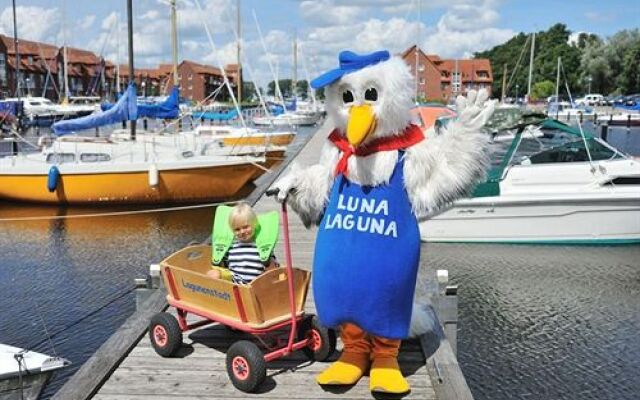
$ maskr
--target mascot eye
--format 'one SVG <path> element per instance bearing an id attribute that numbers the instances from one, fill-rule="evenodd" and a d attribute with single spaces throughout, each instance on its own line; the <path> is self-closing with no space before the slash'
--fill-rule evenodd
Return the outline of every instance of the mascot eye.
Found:
<path id="1" fill-rule="evenodd" d="M 343 102 L 346 104 L 351 103 L 354 101 L 354 97 L 352 92 L 348 90 L 346 91 L 344 91 L 342 95 L 343 99 Z"/>
<path id="2" fill-rule="evenodd" d="M 374 88 L 370 88 L 365 91 L 364 99 L 368 101 L 377 101 L 378 97 L 378 94 L 376 89 Z"/>

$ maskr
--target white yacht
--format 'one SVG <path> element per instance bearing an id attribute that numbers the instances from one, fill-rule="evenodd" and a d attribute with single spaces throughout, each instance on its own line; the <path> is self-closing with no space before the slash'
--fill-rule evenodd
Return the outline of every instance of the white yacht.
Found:
<path id="1" fill-rule="evenodd" d="M 640 161 L 625 155 L 601 140 L 589 135 L 583 136 L 574 128 L 553 121 L 549 126 L 569 133 L 557 134 L 551 139 L 536 137 L 523 139 L 524 126 L 515 136 L 504 156 L 490 172 L 487 181 L 478 186 L 471 197 L 461 199 L 453 203 L 452 207 L 421 223 L 421 238 L 428 242 L 469 242 L 611 244 L 640 242 Z"/>
<path id="2" fill-rule="evenodd" d="M 595 117 L 595 113 L 592 108 L 584 106 L 576 106 L 569 102 L 565 101 L 558 102 L 553 102 L 549 104 L 547 111 L 547 115 L 551 118 L 567 123 L 590 121 L 594 121 Z"/>

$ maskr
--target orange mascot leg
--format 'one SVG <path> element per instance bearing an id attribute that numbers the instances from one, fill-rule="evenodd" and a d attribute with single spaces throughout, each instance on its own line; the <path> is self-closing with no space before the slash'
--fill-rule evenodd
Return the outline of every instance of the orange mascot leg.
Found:
<path id="1" fill-rule="evenodd" d="M 366 373 L 369 367 L 370 359 L 371 345 L 365 332 L 356 325 L 349 323 L 341 324 L 341 329 L 340 336 L 343 342 L 344 346 L 342 353 L 339 359 L 317 376 L 317 382 L 322 385 L 354 385 Z"/>
<path id="2" fill-rule="evenodd" d="M 401 341 L 389 339 L 377 336 L 371 336 L 371 342 L 372 346 L 371 357 L 372 361 L 370 373 L 370 391 L 377 392 L 399 394 L 408 392 L 410 387 L 400 370 L 397 359 Z"/>

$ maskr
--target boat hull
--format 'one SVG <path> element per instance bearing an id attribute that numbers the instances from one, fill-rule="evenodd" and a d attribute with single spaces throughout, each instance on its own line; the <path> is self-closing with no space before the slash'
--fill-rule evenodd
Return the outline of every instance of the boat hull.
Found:
<path id="1" fill-rule="evenodd" d="M 472 204 L 463 202 L 457 204 L 452 208 L 420 224 L 422 241 L 432 242 L 510 243 L 602 244 L 629 243 L 640 242 L 640 202 L 638 198 L 616 199 L 604 199 L 564 200 L 537 202 L 533 201 Z"/>
<path id="2" fill-rule="evenodd" d="M 0 380 L 0 399 L 7 400 L 38 400 L 42 391 L 52 375 L 51 371 L 47 372 L 37 373 L 25 373 L 21 383 L 20 378 L 16 377 Z"/>
<path id="3" fill-rule="evenodd" d="M 269 135 L 250 136 L 234 137 L 225 137 L 222 141 L 225 146 L 261 146 L 272 145 L 285 146 L 292 142 L 295 135 L 292 132 L 291 134 Z"/>
<path id="4" fill-rule="evenodd" d="M 0 174 L 0 198 L 13 201 L 55 204 L 94 204 L 98 203 L 113 204 L 129 204 L 180 203 L 227 199 L 239 193 L 242 187 L 252 179 L 259 167 L 248 163 L 243 164 L 174 169 L 159 169 L 157 186 L 149 186 L 149 170 L 122 172 L 114 172 L 66 174 L 62 172 L 56 189 L 53 193 L 47 190 L 48 175 L 44 174 Z"/>

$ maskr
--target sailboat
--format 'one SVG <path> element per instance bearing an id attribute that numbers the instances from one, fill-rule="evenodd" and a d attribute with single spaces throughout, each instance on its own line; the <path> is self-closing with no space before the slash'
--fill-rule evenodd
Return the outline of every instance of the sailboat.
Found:
<path id="1" fill-rule="evenodd" d="M 73 120 L 61 121 L 53 125 L 54 132 L 59 136 L 37 153 L 14 155 L 0 159 L 0 198 L 8 200 L 57 204 L 167 203 L 194 202 L 227 199 L 237 195 L 243 186 L 265 171 L 271 161 L 262 156 L 244 155 L 221 155 L 217 152 L 209 153 L 200 141 L 176 148 L 174 140 L 163 140 L 157 135 L 136 137 L 135 124 L 138 114 L 135 84 L 130 83 L 125 93 L 112 109 Z M 65 135 L 81 130 L 118 122 L 130 120 L 131 132 L 127 138 L 108 138 Z M 129 26 L 129 54 L 133 54 L 131 35 L 132 30 Z M 133 71 L 132 58 L 129 69 Z"/>

